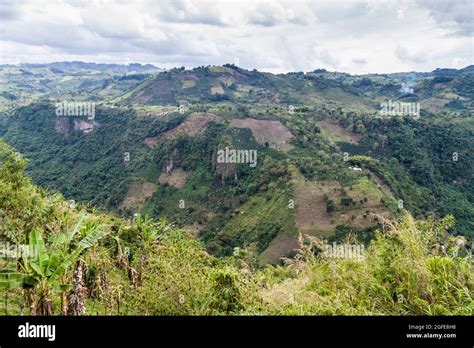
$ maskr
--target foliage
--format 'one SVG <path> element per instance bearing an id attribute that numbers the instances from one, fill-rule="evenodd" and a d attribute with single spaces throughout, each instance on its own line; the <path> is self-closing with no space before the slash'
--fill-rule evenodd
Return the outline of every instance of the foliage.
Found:
<path id="1" fill-rule="evenodd" d="M 329 315 L 342 314 L 447 315 L 451 314 L 472 315 L 474 310 L 472 264 L 464 239 L 447 233 L 455 221 L 450 215 L 440 221 L 432 219 L 416 221 L 408 215 L 398 224 L 385 221 L 391 228 L 389 232 L 377 232 L 375 239 L 363 241 L 368 245 L 363 259 L 329 258 L 320 253 L 323 241 L 310 236 L 307 244 L 300 238 L 300 250 L 294 258 L 287 259 L 284 266 L 269 266 L 257 268 L 244 249 L 228 257 L 219 259 L 207 253 L 203 244 L 191 235 L 168 224 L 165 220 L 155 221 L 147 217 L 137 216 L 133 221 L 120 219 L 108 214 L 89 211 L 80 206 L 72 206 L 62 199 L 46 194 L 41 198 L 54 206 L 47 225 L 38 225 L 44 218 L 40 210 L 31 212 L 28 205 L 10 207 L 6 212 L 2 204 L 5 216 L 22 216 L 33 227 L 29 233 L 29 244 L 39 251 L 33 258 L 23 259 L 3 260 L 4 269 L 0 274 L 0 283 L 4 293 L 12 296 L 5 313 L 16 313 L 28 304 L 33 315 L 71 313 L 63 308 L 64 294 L 83 289 L 87 314 L 202 315 L 279 314 Z M 27 178 L 19 181 L 22 167 L 3 160 L 1 171 L 13 169 L 10 176 L 19 184 L 12 188 L 8 177 L 2 177 L 3 202 L 8 202 L 19 193 L 26 202 L 40 194 Z M 12 150 L 2 144 L 4 157 L 16 161 Z M 342 231 L 346 242 L 357 243 L 353 236 Z M 80 257 L 74 271 L 71 266 Z M 61 302 L 61 311 L 54 304 Z M 75 289 L 71 291 L 71 283 L 75 283 Z"/>

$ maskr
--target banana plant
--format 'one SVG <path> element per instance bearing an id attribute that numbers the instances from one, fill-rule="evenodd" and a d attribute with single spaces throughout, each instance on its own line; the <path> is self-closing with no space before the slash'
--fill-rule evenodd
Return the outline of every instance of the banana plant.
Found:
<path id="1" fill-rule="evenodd" d="M 154 243 L 158 240 L 163 233 L 169 230 L 172 226 L 172 224 L 169 224 L 165 218 L 160 219 L 160 221 L 156 222 L 152 219 L 145 215 L 143 218 L 140 214 L 136 220 L 136 226 L 138 227 L 143 245 L 143 249 L 148 252 L 151 248 Z"/>
<path id="2" fill-rule="evenodd" d="M 21 287 L 25 289 L 29 289 L 29 295 L 34 292 L 36 296 L 29 296 L 33 302 L 29 304 L 32 314 L 47 315 L 53 315 L 53 311 L 52 291 L 63 293 L 73 288 L 72 285 L 61 281 L 68 270 L 76 261 L 84 250 L 93 246 L 107 234 L 99 228 L 97 224 L 91 223 L 85 224 L 82 229 L 84 214 L 83 214 L 74 228 L 67 232 L 58 234 L 53 238 L 52 242 L 46 245 L 43 239 L 41 232 L 36 228 L 31 231 L 29 235 L 29 247 L 33 252 L 32 258 L 24 255 L 20 263 L 21 272 L 15 271 L 5 271 L 0 274 L 0 288 L 10 289 Z M 78 242 L 74 244 L 74 236 L 81 230 L 82 239 Z"/>
<path id="3" fill-rule="evenodd" d="M 14 270 L 0 270 L 0 289 L 7 289 L 5 290 L 13 289 L 22 288 L 25 283 L 30 283 L 31 281 L 30 277 L 26 274 L 21 273 Z"/>

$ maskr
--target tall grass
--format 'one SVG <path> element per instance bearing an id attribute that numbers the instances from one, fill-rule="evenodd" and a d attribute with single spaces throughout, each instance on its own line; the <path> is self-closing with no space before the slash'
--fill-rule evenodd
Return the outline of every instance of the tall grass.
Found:
<path id="1" fill-rule="evenodd" d="M 299 315 L 474 315 L 473 289 L 474 291 L 472 261 L 464 247 L 462 238 L 456 238 L 446 233 L 453 223 L 452 217 L 445 218 L 438 222 L 433 220 L 417 221 L 407 214 L 399 224 L 390 223 L 390 231 L 383 233 L 379 232 L 367 250 L 363 260 L 326 258 L 313 252 L 322 242 L 313 239 L 309 245 L 303 245 L 297 257 L 288 261 L 286 267 L 272 269 L 273 272 L 283 272 L 289 277 L 261 291 L 266 302 L 269 313 Z M 272 273 L 268 276 L 271 282 Z"/>

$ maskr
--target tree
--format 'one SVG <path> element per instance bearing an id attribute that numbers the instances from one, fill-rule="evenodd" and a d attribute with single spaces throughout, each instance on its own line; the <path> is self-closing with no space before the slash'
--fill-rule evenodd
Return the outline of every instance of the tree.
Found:
<path id="1" fill-rule="evenodd" d="M 62 233 L 55 235 L 51 243 L 46 244 L 39 229 L 35 228 L 30 232 L 28 248 L 32 253 L 31 258 L 24 254 L 19 262 L 21 272 L 11 271 L 0 273 L 0 287 L 5 289 L 22 288 L 26 290 L 30 308 L 30 315 L 53 315 L 54 311 L 52 297 L 53 292 L 61 293 L 62 302 L 67 297 L 63 295 L 74 287 L 68 283 L 67 272 L 70 266 L 76 262 L 83 251 L 93 246 L 106 235 L 95 223 L 89 222 L 81 228 L 84 215 L 82 215 L 74 228 L 66 233 Z M 75 243 L 74 238 L 79 230 L 84 237 L 79 242 Z M 79 312 L 84 313 L 84 308 L 79 308 Z M 63 302 L 62 307 L 66 305 Z"/>
<path id="2" fill-rule="evenodd" d="M 345 206 L 349 206 L 349 205 L 353 204 L 353 199 L 350 197 L 342 197 L 341 200 L 341 204 Z"/>
<path id="3" fill-rule="evenodd" d="M 330 213 L 334 211 L 336 207 L 334 202 L 331 200 L 329 200 L 326 205 L 326 209 L 327 213 Z"/>

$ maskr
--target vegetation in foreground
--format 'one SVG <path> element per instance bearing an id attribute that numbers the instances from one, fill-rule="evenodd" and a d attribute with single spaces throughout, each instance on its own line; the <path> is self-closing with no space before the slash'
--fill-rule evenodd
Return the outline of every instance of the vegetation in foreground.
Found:
<path id="1" fill-rule="evenodd" d="M 0 144 L 0 237 L 3 245 L 30 245 L 35 257 L 1 258 L 0 285 L 3 300 L 2 314 L 71 315 L 134 315 L 242 315 L 246 314 L 299 315 L 474 315 L 472 260 L 462 237 L 454 237 L 446 232 L 455 224 L 451 215 L 439 221 L 432 220 L 416 221 L 407 214 L 398 224 L 386 222 L 390 229 L 385 232 L 378 231 L 361 259 L 327 258 L 321 252 L 324 241 L 300 236 L 300 246 L 295 257 L 285 260 L 285 265 L 258 267 L 256 253 L 249 249 L 235 249 L 232 257 L 216 258 L 208 254 L 203 245 L 189 234 L 173 227 L 165 221 L 157 222 L 142 216 L 127 220 L 99 212 L 87 205 L 76 206 L 59 195 L 53 195 L 35 186 L 23 174 L 27 162 L 1 141 Z M 346 243 L 358 243 L 349 235 Z"/>

